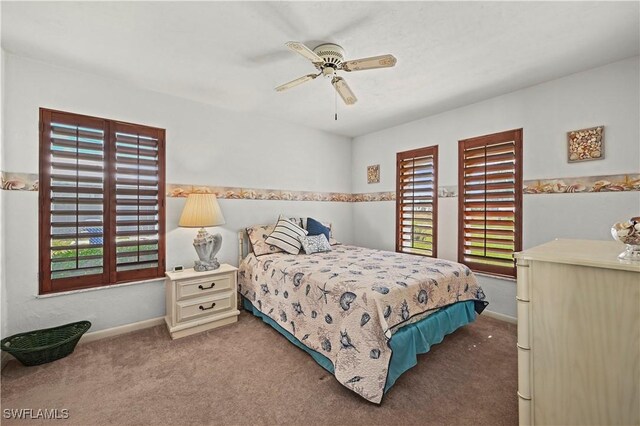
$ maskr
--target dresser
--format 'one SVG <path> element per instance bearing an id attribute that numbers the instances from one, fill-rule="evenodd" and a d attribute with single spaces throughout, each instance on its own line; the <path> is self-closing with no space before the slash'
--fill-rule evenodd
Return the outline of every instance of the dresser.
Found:
<path id="1" fill-rule="evenodd" d="M 576 424 L 587 425 L 640 424 L 640 264 L 621 261 L 616 256 L 624 250 L 623 244 L 613 241 L 569 240 L 556 240 L 516 254 L 518 274 L 517 287 L 517 331 L 519 423 L 523 425 L 561 425 Z"/>
<path id="2" fill-rule="evenodd" d="M 237 268 L 227 264 L 224 264 L 214 271 L 199 272 L 189 269 L 179 272 L 166 272 L 166 312 L 165 321 L 171 336 L 174 339 L 211 329 L 236 322 L 239 314 L 237 307 Z"/>

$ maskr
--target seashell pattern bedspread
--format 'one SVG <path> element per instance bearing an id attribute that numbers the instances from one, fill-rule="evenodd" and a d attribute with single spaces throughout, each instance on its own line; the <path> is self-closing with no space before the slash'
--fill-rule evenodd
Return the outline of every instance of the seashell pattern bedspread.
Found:
<path id="1" fill-rule="evenodd" d="M 344 245 L 339 245 L 329 252 L 309 255 L 270 254 L 258 257 L 251 253 L 241 263 L 239 273 L 239 291 L 260 311 L 271 318 L 309 348 L 323 354 L 333 362 L 336 378 L 340 383 L 372 402 L 381 403 L 392 351 L 388 345 L 394 329 L 408 322 L 417 315 L 461 301 L 475 300 L 478 313 L 487 305 L 484 294 L 475 277 L 467 267 L 456 262 Z"/>

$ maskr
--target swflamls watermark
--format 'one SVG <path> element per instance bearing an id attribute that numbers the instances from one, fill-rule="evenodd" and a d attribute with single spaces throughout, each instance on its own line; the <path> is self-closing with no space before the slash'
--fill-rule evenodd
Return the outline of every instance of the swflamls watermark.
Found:
<path id="1" fill-rule="evenodd" d="M 5 419 L 34 420 L 63 420 L 69 418 L 69 410 L 64 408 L 60 409 L 55 408 L 51 409 L 44 408 L 44 409 L 21 408 L 17 409 L 3 409 L 2 417 Z"/>

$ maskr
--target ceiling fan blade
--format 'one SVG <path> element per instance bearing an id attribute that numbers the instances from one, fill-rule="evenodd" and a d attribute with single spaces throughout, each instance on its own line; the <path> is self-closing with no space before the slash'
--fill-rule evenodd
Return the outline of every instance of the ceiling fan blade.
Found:
<path id="1" fill-rule="evenodd" d="M 355 95 L 351 90 L 344 79 L 340 77 L 334 77 L 332 80 L 332 84 L 337 92 L 341 97 L 346 105 L 352 105 L 356 103 L 357 99 Z"/>
<path id="2" fill-rule="evenodd" d="M 389 54 L 379 56 L 359 59 L 343 62 L 342 66 L 342 70 L 347 71 L 356 71 L 381 68 L 392 67 L 396 64 L 397 60 L 393 55 Z"/>
<path id="3" fill-rule="evenodd" d="M 300 42 L 290 41 L 284 44 L 290 49 L 306 58 L 315 64 L 324 64 L 324 60 L 315 53 L 305 45 Z"/>
<path id="4" fill-rule="evenodd" d="M 319 74 L 309 74 L 291 81 L 287 83 L 281 85 L 275 88 L 276 91 L 281 92 L 288 89 L 292 88 L 308 81 L 315 79 Z"/>

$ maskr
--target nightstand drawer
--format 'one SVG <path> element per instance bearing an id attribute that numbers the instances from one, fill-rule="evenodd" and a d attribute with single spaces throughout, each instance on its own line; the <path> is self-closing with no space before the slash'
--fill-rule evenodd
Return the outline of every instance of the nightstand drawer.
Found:
<path id="1" fill-rule="evenodd" d="M 232 306 L 234 296 L 232 292 L 222 294 L 205 298 L 201 298 L 177 303 L 177 317 L 176 319 L 178 323 L 189 321 L 208 316 L 211 316 L 224 311 L 229 310 Z"/>
<path id="2" fill-rule="evenodd" d="M 231 276 L 226 275 L 216 277 L 202 278 L 180 281 L 177 284 L 177 300 L 183 300 L 188 298 L 206 296 L 222 290 L 228 290 L 232 287 Z"/>
<path id="3" fill-rule="evenodd" d="M 237 307 L 237 268 L 228 264 L 221 264 L 217 270 L 200 272 L 190 269 L 178 272 L 166 271 L 165 295 L 166 323 L 172 339 L 179 338 L 234 323 L 240 313 Z"/>

